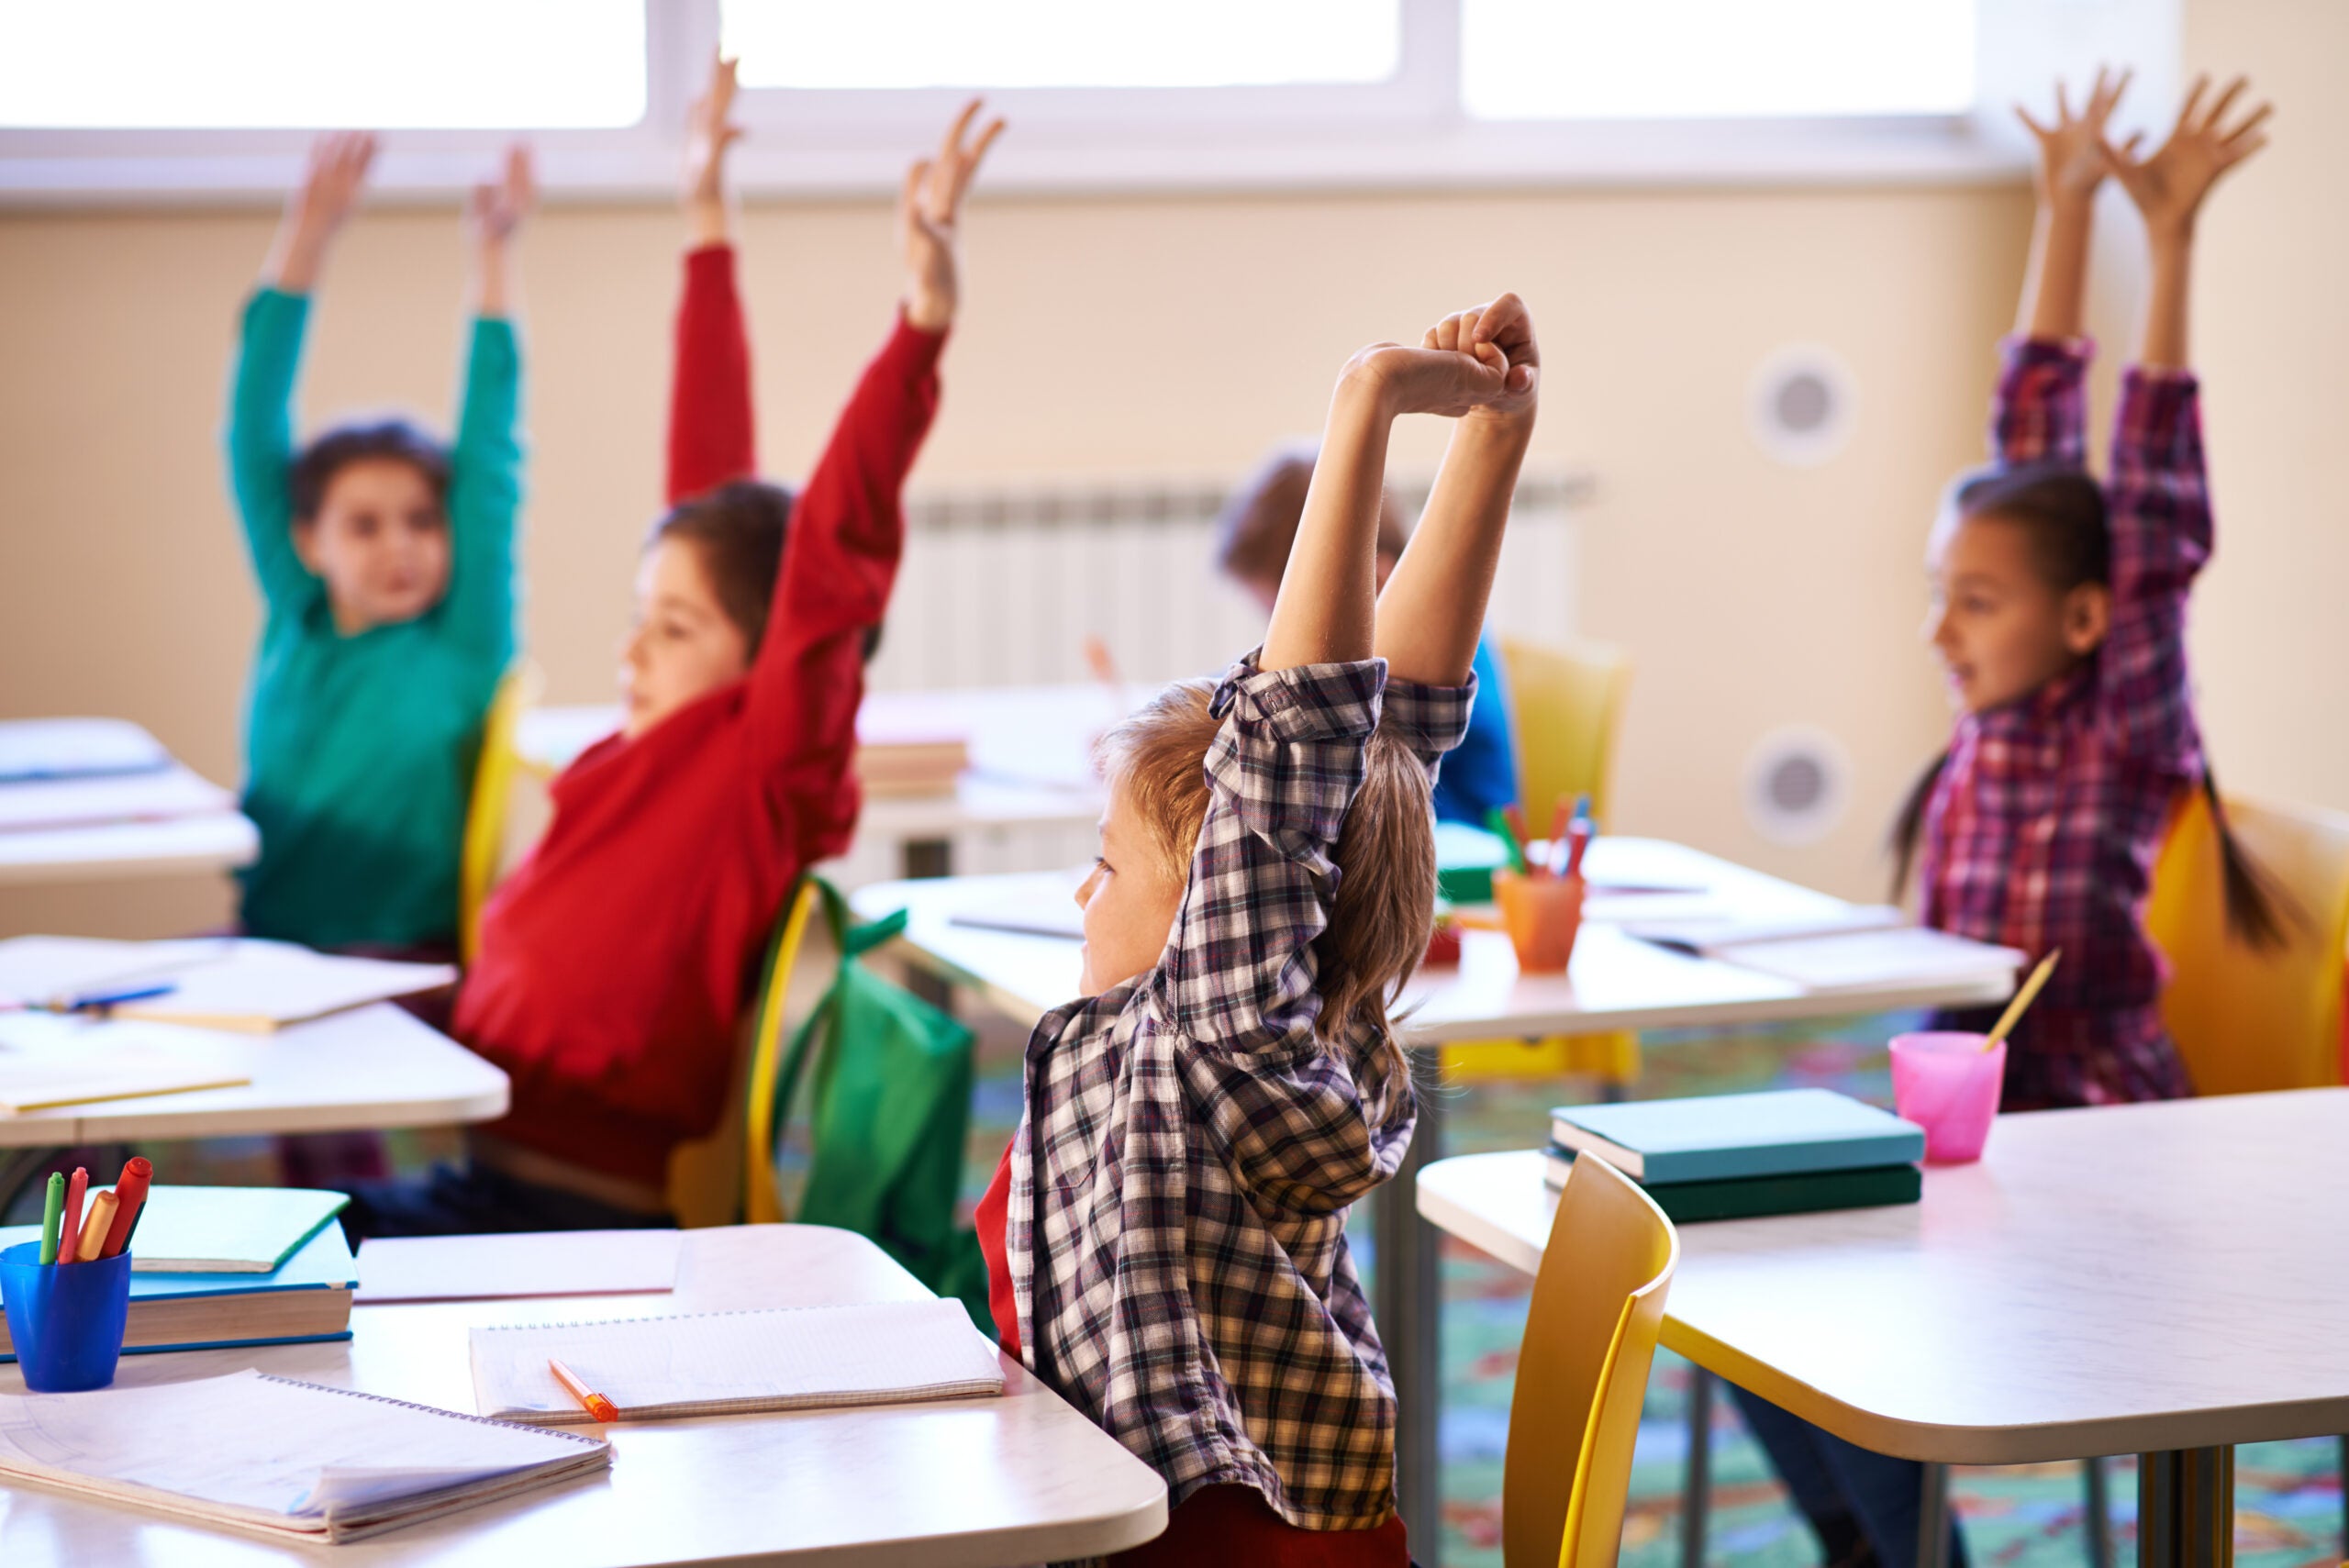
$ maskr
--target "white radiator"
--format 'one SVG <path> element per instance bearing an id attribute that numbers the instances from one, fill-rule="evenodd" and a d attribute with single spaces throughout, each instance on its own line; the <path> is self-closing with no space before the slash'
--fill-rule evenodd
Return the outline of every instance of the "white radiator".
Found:
<path id="1" fill-rule="evenodd" d="M 1126 682 L 1148 684 L 1218 671 L 1261 639 L 1264 617 L 1251 599 L 1219 575 L 1212 563 L 1214 523 L 1227 494 L 1220 481 L 1057 481 L 916 494 L 908 502 L 908 546 L 871 683 L 878 690 L 1081 682 L 1092 678 L 1082 651 L 1088 636 L 1102 639 Z M 1491 621 L 1502 632 L 1548 639 L 1572 637 L 1578 575 L 1572 512 L 1587 482 L 1570 473 L 1529 473 L 1520 484 L 1491 606 Z M 1395 486 L 1408 514 L 1415 517 L 1427 497 L 1427 480 Z"/>

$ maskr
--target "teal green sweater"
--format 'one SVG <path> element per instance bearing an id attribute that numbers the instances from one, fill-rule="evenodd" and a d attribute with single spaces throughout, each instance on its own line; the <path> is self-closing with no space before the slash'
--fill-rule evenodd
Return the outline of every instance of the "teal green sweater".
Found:
<path id="1" fill-rule="evenodd" d="M 292 406 L 308 311 L 307 298 L 262 288 L 244 311 L 227 439 L 229 476 L 266 608 L 249 698 L 244 808 L 261 828 L 261 858 L 243 876 L 242 923 L 251 934 L 319 945 L 437 943 L 456 933 L 460 859 L 472 776 L 484 717 L 515 651 L 515 536 L 522 461 L 517 431 L 520 366 L 512 324 L 485 317 L 473 322 L 447 505 L 452 535 L 451 587 L 440 604 L 417 619 L 344 636 L 336 629 L 322 583 L 304 567 L 294 550 L 288 474 L 295 453 Z"/>

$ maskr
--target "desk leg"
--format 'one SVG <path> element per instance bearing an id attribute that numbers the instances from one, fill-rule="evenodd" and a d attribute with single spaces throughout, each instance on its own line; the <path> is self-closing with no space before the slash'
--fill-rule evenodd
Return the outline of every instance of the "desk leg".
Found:
<path id="1" fill-rule="evenodd" d="M 1683 1568 L 1704 1568 L 1711 1485 L 1711 1429 L 1715 1375 L 1691 1362 L 1687 1388 L 1687 1450 L 1681 1523 L 1681 1560 Z"/>
<path id="2" fill-rule="evenodd" d="M 1947 1568 L 1950 1525 L 1948 1496 L 1948 1468 L 1945 1464 L 1928 1462 L 1921 1466 L 1922 1474 L 1919 1518 L 1918 1568 Z"/>
<path id="3" fill-rule="evenodd" d="M 2145 1453 L 2139 1458 L 2139 1568 L 2232 1568 L 2234 1454 L 2232 1446 Z"/>
<path id="4" fill-rule="evenodd" d="M 1438 1435 L 1441 1297 L 1438 1267 L 1438 1233 L 1416 1211 L 1416 1189 L 1419 1168 L 1440 1156 L 1442 1099 L 1433 1088 L 1439 1069 L 1438 1051 L 1423 1049 L 1414 1052 L 1414 1075 L 1421 1084 L 1415 1134 L 1397 1173 L 1377 1196 L 1374 1313 L 1388 1359 L 1397 1401 L 1397 1507 L 1408 1532 L 1412 1557 L 1424 1568 L 1439 1568 L 1442 1522 Z"/>
<path id="5" fill-rule="evenodd" d="M 2088 1568 L 2112 1568 L 2110 1523 L 2110 1514 L 2108 1479 L 2103 1458 L 2091 1458 L 2084 1461 L 2085 1529 Z"/>

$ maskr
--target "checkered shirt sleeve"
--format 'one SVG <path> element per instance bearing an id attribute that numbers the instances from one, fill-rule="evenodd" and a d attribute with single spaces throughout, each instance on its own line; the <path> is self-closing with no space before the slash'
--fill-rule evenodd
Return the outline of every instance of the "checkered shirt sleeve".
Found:
<path id="1" fill-rule="evenodd" d="M 2048 461 L 2086 467 L 2087 404 L 2084 378 L 2094 347 L 2086 339 L 2014 338 L 2003 344 L 2003 362 L 1991 404 L 1990 445 L 1994 460 L 2003 467 Z"/>
<path id="2" fill-rule="evenodd" d="M 2112 600 L 2110 627 L 2099 655 L 2100 707 L 2116 748 L 2125 755 L 2165 765 L 2178 774 L 2199 776 L 2201 758 L 2187 668 L 2185 617 L 2189 589 L 2212 551 L 2213 526 L 2201 437 L 2197 381 L 2190 373 L 2131 369 L 2124 377 L 2113 433 L 2108 501 Z"/>

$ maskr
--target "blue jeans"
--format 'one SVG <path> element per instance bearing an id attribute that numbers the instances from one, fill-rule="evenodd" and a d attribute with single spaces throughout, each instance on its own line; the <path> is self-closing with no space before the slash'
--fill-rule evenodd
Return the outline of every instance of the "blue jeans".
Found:
<path id="1" fill-rule="evenodd" d="M 1849 1442 L 1734 1385 L 1730 1385 L 1749 1428 L 1767 1452 L 1794 1500 L 1827 1548 L 1831 1567 L 1842 1541 L 1865 1540 L 1883 1568 L 1917 1568 L 1923 1464 L 1878 1453 Z M 1964 1537 L 1953 1509 L 1947 1560 L 1950 1568 L 1967 1568 Z"/>

